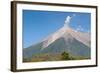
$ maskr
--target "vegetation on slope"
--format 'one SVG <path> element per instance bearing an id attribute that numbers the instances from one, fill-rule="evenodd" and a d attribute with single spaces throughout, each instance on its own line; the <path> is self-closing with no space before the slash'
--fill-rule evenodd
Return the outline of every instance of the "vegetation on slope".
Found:
<path id="1" fill-rule="evenodd" d="M 74 56 L 69 53 L 65 51 L 61 53 L 52 54 L 48 53 L 42 53 L 33 55 L 33 57 L 31 58 L 23 58 L 23 62 L 37 62 L 50 61 L 62 61 L 67 60 L 65 61 L 70 60 L 77 60 L 90 59 L 85 57 L 79 56 Z"/>

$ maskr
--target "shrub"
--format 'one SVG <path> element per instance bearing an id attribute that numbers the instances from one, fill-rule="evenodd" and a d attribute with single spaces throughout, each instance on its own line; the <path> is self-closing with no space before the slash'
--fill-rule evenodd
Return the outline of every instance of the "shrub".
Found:
<path id="1" fill-rule="evenodd" d="M 61 59 L 64 60 L 70 60 L 70 58 L 69 53 L 64 51 L 64 52 L 61 53 Z"/>

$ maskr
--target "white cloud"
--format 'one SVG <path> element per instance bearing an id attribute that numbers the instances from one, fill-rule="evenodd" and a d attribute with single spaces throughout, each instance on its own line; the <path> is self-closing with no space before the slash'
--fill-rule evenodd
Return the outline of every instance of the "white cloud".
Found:
<path id="1" fill-rule="evenodd" d="M 84 30 L 80 24 L 76 29 L 76 31 L 84 31 Z"/>
<path id="2" fill-rule="evenodd" d="M 72 14 L 72 16 L 67 16 L 65 20 L 64 26 L 67 27 L 71 26 L 70 25 L 71 19 L 76 16 L 76 14 Z"/>
<path id="3" fill-rule="evenodd" d="M 67 16 L 65 22 L 64 26 L 69 26 L 69 24 L 71 20 L 72 17 L 71 16 Z"/>

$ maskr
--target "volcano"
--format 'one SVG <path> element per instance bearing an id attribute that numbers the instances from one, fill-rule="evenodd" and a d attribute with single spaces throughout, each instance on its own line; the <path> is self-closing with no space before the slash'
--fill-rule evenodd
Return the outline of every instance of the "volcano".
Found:
<path id="1" fill-rule="evenodd" d="M 29 47 L 23 49 L 23 58 L 29 58 L 27 59 L 36 58 L 36 55 L 41 54 L 39 55 L 48 54 L 51 56 L 50 58 L 56 55 L 57 58 L 57 54 L 58 55 L 65 51 L 74 56 L 79 56 L 87 58 L 90 58 L 91 44 L 90 37 L 91 39 L 90 33 L 86 32 L 84 32 L 78 31 L 74 29 L 69 26 L 71 18 L 72 18 L 71 16 L 67 16 L 67 18 L 66 18 L 64 26 L 60 28 L 60 29 L 55 32 L 51 34 L 47 37 L 41 42 L 36 44 L 37 45 L 33 45 Z M 47 57 L 45 58 L 49 60 Z M 35 54 L 35 58 L 34 56 Z"/>

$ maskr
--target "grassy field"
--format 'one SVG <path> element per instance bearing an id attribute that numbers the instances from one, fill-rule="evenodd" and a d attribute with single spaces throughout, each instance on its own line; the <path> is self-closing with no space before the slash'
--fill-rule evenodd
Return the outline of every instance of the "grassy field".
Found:
<path id="1" fill-rule="evenodd" d="M 56 54 L 58 53 L 55 54 L 51 54 L 47 53 L 43 54 L 44 53 L 40 54 L 36 54 L 31 57 L 33 58 L 23 58 L 23 62 L 36 62 L 49 61 L 58 61 L 67 60 L 65 61 L 70 60 L 79 60 L 90 59 L 85 57 L 80 56 L 76 56 L 72 55 L 67 52 L 63 52 L 61 53 Z"/>

